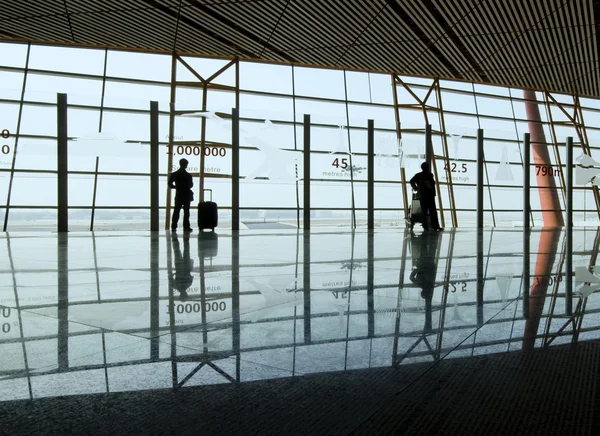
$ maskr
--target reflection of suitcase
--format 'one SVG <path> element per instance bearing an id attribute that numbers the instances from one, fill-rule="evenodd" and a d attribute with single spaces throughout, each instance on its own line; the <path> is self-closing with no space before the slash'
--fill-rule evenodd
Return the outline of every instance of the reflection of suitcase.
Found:
<path id="1" fill-rule="evenodd" d="M 214 232 L 200 232 L 198 239 L 198 252 L 200 257 L 205 258 L 212 258 L 218 256 L 218 234 Z"/>
<path id="2" fill-rule="evenodd" d="M 416 223 L 423 223 L 425 219 L 429 219 L 429 216 L 424 217 L 421 211 L 421 207 L 420 200 L 418 192 L 414 191 L 412 195 L 411 205 L 409 208 L 409 216 L 407 220 L 408 226 L 409 224 L 411 231 Z"/>
<path id="3" fill-rule="evenodd" d="M 214 229 L 218 224 L 218 208 L 216 203 L 212 201 L 212 190 L 208 189 L 203 190 L 206 191 L 210 191 L 210 200 L 208 201 L 199 202 L 198 207 L 198 227 L 200 231 L 207 229 L 211 229 L 214 233 Z"/>

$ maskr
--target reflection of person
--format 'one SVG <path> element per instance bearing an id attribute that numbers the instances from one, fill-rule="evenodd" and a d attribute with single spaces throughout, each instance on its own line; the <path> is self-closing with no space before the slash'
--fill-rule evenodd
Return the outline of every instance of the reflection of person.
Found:
<path id="1" fill-rule="evenodd" d="M 436 260 L 438 241 L 439 235 L 435 234 L 422 235 L 419 237 L 413 237 L 411 241 L 411 248 L 413 260 L 413 268 L 409 277 L 413 283 L 422 289 L 421 293 L 421 297 L 425 299 L 425 330 L 431 330 L 432 302 L 433 293 L 435 286 L 435 280 L 437 272 L 437 265 Z"/>
<path id="2" fill-rule="evenodd" d="M 179 218 L 180 212 L 183 207 L 184 212 L 183 223 L 184 231 L 191 231 L 193 230 L 190 225 L 190 204 L 193 199 L 193 193 L 192 189 L 193 185 L 193 180 L 191 175 L 186 170 L 188 163 L 187 159 L 181 159 L 179 162 L 181 167 L 176 171 L 170 174 L 168 184 L 171 189 L 175 189 L 175 205 L 173 211 L 171 225 L 171 230 L 176 231 Z"/>
<path id="3" fill-rule="evenodd" d="M 429 223 L 433 229 L 437 231 L 443 230 L 439 224 L 435 203 L 435 183 L 433 175 L 430 171 L 428 162 L 422 162 L 421 167 L 422 171 L 414 175 L 410 182 L 411 187 L 418 192 L 421 206 L 421 213 L 423 217 L 423 221 L 422 224 L 425 231 L 429 230 Z M 430 224 L 426 217 L 428 213 L 431 221 Z"/>
<path id="4" fill-rule="evenodd" d="M 175 272 L 169 278 L 170 285 L 180 293 L 180 300 L 185 301 L 188 296 L 187 291 L 191 286 L 193 282 L 192 269 L 193 271 L 193 260 L 190 256 L 190 249 L 189 236 L 185 234 L 183 243 L 184 245 L 183 254 L 182 254 L 178 238 L 176 234 L 173 234 L 172 241 L 174 254 Z"/>

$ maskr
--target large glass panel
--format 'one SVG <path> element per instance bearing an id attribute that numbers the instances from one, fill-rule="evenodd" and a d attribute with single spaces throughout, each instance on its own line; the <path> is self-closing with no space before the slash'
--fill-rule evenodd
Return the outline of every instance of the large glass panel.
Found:
<path id="1" fill-rule="evenodd" d="M 101 101 L 102 89 L 102 79 L 78 78 L 56 75 L 51 75 L 39 73 L 28 73 L 27 78 L 25 96 L 25 100 L 31 102 L 41 102 L 56 103 L 56 93 L 64 93 L 68 94 L 68 104 L 95 105 L 99 105 Z"/>
<path id="2" fill-rule="evenodd" d="M 24 43 L 14 43 L 2 42 L 0 45 L 0 65 L 21 68 L 25 67 L 27 55 L 27 51 L 28 45 Z"/>
<path id="3" fill-rule="evenodd" d="M 302 67 L 294 67 L 294 82 L 296 95 L 301 96 L 308 96 L 322 98 L 338 99 L 342 100 L 345 98 L 344 77 L 344 72 L 339 70 L 321 69 Z M 313 111 L 304 113 L 315 113 Z"/>
<path id="4" fill-rule="evenodd" d="M 32 45 L 30 55 L 29 68 L 34 69 L 67 72 L 68 73 L 78 73 L 102 76 L 104 69 L 104 65 L 105 51 L 101 49 L 85 49 L 81 48 Z"/>
<path id="5" fill-rule="evenodd" d="M 108 77 L 120 77 L 136 79 L 142 79 L 166 82 L 170 82 L 171 74 L 171 56 L 165 55 L 108 50 L 106 73 Z"/>
<path id="6" fill-rule="evenodd" d="M 244 90 L 262 91 L 264 92 L 286 94 L 290 95 L 293 93 L 292 78 L 292 67 L 288 66 L 264 64 L 248 62 L 240 62 L 240 88 Z"/>

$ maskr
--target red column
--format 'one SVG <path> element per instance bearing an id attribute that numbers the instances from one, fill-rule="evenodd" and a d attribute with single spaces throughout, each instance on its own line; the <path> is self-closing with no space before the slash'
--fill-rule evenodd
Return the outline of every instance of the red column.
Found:
<path id="1" fill-rule="evenodd" d="M 536 177 L 540 199 L 544 229 L 541 231 L 533 283 L 530 289 L 529 316 L 526 322 L 522 347 L 525 352 L 535 347 L 535 338 L 539 328 L 540 318 L 543 313 L 545 298 L 547 292 L 549 280 L 555 260 L 561 233 L 561 229 L 556 226 L 564 226 L 562 210 L 554 177 L 542 176 L 541 170 Z M 526 112 L 528 117 L 533 159 L 534 165 L 550 166 L 551 162 L 536 96 L 534 91 L 524 90 Z"/>
<path id="2" fill-rule="evenodd" d="M 525 90 L 524 92 L 526 112 L 529 122 L 529 127 L 533 159 L 534 165 L 547 166 L 552 166 L 539 109 L 535 93 L 535 91 Z M 564 226 L 564 222 L 562 214 L 562 209 L 559 201 L 557 188 L 554 177 L 549 177 L 540 171 L 536 177 L 541 204 L 543 221 L 543 226 Z"/>

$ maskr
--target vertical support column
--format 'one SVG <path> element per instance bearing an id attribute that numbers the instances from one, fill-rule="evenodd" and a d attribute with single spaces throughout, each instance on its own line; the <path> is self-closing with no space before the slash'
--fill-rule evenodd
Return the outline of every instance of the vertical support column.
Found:
<path id="1" fill-rule="evenodd" d="M 310 179 L 311 175 L 310 158 L 310 115 L 305 113 L 303 122 L 304 129 L 303 134 L 304 138 L 303 153 L 303 195 L 304 193 L 303 202 L 304 207 L 303 212 L 303 227 L 305 231 L 310 229 L 310 215 L 311 211 L 310 198 Z"/>
<path id="2" fill-rule="evenodd" d="M 236 382 L 240 382 L 240 329 L 240 273 L 239 269 L 240 265 L 239 238 L 239 233 L 234 233 L 232 236 L 232 314 L 232 349 L 236 357 Z"/>
<path id="3" fill-rule="evenodd" d="M 160 282 L 159 271 L 159 237 L 157 233 L 151 234 L 150 245 L 150 320 L 151 344 L 151 358 L 154 362 L 159 359 L 159 304 L 160 304 L 159 297 Z"/>
<path id="4" fill-rule="evenodd" d="M 172 376 L 172 384 L 173 388 L 177 387 L 179 383 L 177 361 L 177 331 L 175 323 L 175 317 L 174 290 L 173 286 L 174 284 L 172 280 L 168 280 L 168 311 L 169 319 L 170 341 L 171 362 Z M 173 248 L 172 239 L 168 237 L 163 239 L 166 243 L 167 273 L 167 278 L 172 278 L 174 273 L 173 270 Z"/>
<path id="5" fill-rule="evenodd" d="M 239 108 L 233 108 L 232 111 L 232 230 L 237 231 L 239 230 L 239 190 L 240 176 L 239 172 L 240 154 L 239 127 Z"/>
<path id="6" fill-rule="evenodd" d="M 173 166 L 173 153 L 175 125 L 175 113 L 176 91 L 177 63 L 177 56 L 174 51 L 172 55 L 171 76 L 170 101 L 169 131 L 167 151 L 168 149 L 167 162 L 167 177 L 171 174 Z M 166 194 L 166 207 L 165 226 L 165 230 L 169 230 L 171 218 L 171 202 L 172 196 L 171 189 L 167 187 Z"/>
<path id="7" fill-rule="evenodd" d="M 426 157 L 425 161 L 429 166 L 429 167 L 431 171 L 432 165 L 433 153 L 432 132 L 432 128 L 431 124 L 427 124 L 426 127 L 425 134 L 426 132 L 426 144 L 425 142 L 426 148 Z"/>
<path id="8" fill-rule="evenodd" d="M 305 230 L 303 240 L 303 288 L 304 308 L 303 312 L 304 326 L 304 342 L 308 344 L 311 342 L 311 285 L 310 281 L 311 275 L 311 260 L 310 233 L 307 228 Z"/>
<path id="9" fill-rule="evenodd" d="M 206 116 L 201 117 L 201 136 L 200 147 L 201 153 L 200 153 L 199 176 L 199 201 L 201 202 L 205 201 L 204 195 L 205 183 L 205 160 L 206 132 Z M 208 83 L 203 81 L 202 91 L 203 89 L 202 100 L 202 113 L 206 114 L 207 109 L 208 87 Z M 236 107 L 237 110 L 237 104 Z"/>
<path id="10" fill-rule="evenodd" d="M 57 243 L 57 270 L 58 274 L 57 287 L 57 296 L 58 300 L 57 307 L 58 329 L 58 337 L 57 341 L 58 347 L 58 366 L 59 370 L 67 370 L 69 367 L 69 354 L 68 350 L 69 340 L 69 314 L 69 280 L 68 243 L 68 233 L 59 233 Z"/>
<path id="11" fill-rule="evenodd" d="M 524 133 L 524 146 L 523 181 L 523 224 L 524 232 L 528 231 L 530 227 L 530 173 L 531 165 L 530 167 L 531 156 L 530 133 Z"/>
<path id="12" fill-rule="evenodd" d="M 523 232 L 523 281 L 522 279 L 523 287 L 523 318 L 525 319 L 529 318 L 530 289 L 530 283 L 531 279 L 530 274 L 530 229 L 526 228 Z"/>
<path id="13" fill-rule="evenodd" d="M 159 107 L 157 101 L 151 101 L 150 104 L 150 213 L 150 231 L 159 231 L 159 116 L 158 111 Z"/>
<path id="14" fill-rule="evenodd" d="M 57 96 L 57 182 L 58 194 L 57 198 L 58 214 L 58 232 L 68 232 L 68 143 L 67 134 L 68 130 L 67 119 L 67 94 L 59 93 Z"/>
<path id="15" fill-rule="evenodd" d="M 477 219 L 477 229 L 483 229 L 484 225 L 484 186 L 483 188 L 484 180 L 484 139 L 483 141 L 484 134 L 483 129 L 478 129 L 477 132 L 477 209 L 476 213 Z"/>
<path id="16" fill-rule="evenodd" d="M 369 118 L 368 123 L 367 166 L 368 173 L 367 176 L 367 229 L 374 229 L 374 178 L 374 120 L 370 119 Z"/>
<path id="17" fill-rule="evenodd" d="M 367 245 L 367 304 L 368 326 L 368 337 L 370 338 L 374 337 L 375 333 L 374 323 L 375 325 L 374 315 L 375 311 L 374 306 L 374 233 L 371 228 L 368 233 Z"/>
<path id="18" fill-rule="evenodd" d="M 478 227 L 477 232 L 477 279 L 476 277 L 477 287 L 476 301 L 477 307 L 477 325 L 479 326 L 483 325 L 484 320 L 483 311 L 484 287 L 485 285 L 484 266 L 483 245 L 483 229 Z"/>
<path id="19" fill-rule="evenodd" d="M 566 303 L 565 308 L 567 316 L 572 314 L 572 292 L 573 270 L 573 258 L 572 254 L 573 250 L 573 138 L 568 136 L 566 144 L 566 152 L 567 156 L 566 169 L 566 245 L 566 280 L 565 295 Z"/>
<path id="20" fill-rule="evenodd" d="M 97 191 L 98 173 L 99 167 L 99 156 L 96 156 L 96 160 L 94 176 L 94 183 L 93 190 L 92 207 L 91 214 L 90 227 L 90 231 L 93 231 L 94 226 L 95 212 L 96 201 Z"/>

